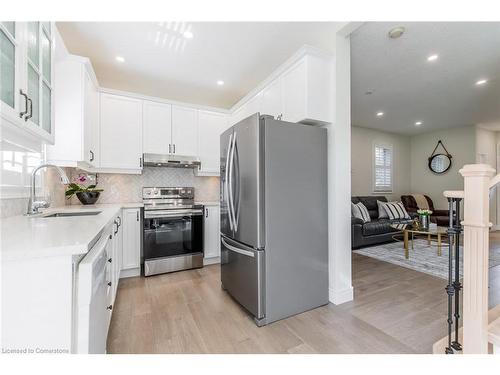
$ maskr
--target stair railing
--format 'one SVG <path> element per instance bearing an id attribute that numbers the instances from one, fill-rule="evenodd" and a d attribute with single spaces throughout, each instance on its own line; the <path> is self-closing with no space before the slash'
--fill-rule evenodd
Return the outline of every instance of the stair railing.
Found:
<path id="1" fill-rule="evenodd" d="M 459 254 L 458 247 L 458 240 L 455 244 L 456 262 L 454 281 L 451 266 L 450 269 L 448 295 L 452 293 L 458 297 L 459 288 L 463 288 L 463 336 L 462 345 L 464 354 L 488 354 L 488 266 L 489 244 L 489 229 L 491 225 L 489 221 L 489 193 L 500 181 L 500 174 L 492 178 L 496 170 L 485 164 L 472 164 L 464 166 L 459 172 L 464 177 L 464 191 L 447 191 L 443 194 L 450 200 L 463 198 L 464 206 L 464 214 L 462 224 L 464 233 L 463 248 L 463 287 L 460 283 L 458 271 Z M 448 320 L 449 328 L 449 344 L 446 350 L 453 349 L 454 342 L 458 344 L 458 320 L 460 316 L 457 306 L 459 306 L 459 299 L 455 298 L 455 340 L 451 341 L 451 327 L 453 322 L 449 314 Z M 449 233 L 456 235 L 458 218 L 454 224 L 450 223 Z M 450 247 L 450 258 L 452 252 Z"/>

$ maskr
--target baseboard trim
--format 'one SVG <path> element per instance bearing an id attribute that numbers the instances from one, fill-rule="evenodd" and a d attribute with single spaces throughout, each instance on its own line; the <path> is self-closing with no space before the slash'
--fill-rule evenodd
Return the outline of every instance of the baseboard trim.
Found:
<path id="1" fill-rule="evenodd" d="M 351 285 L 351 287 L 341 290 L 337 291 L 333 290 L 335 289 L 329 288 L 329 301 L 336 305 L 342 304 L 353 300 L 354 298 L 353 288 Z"/>
<path id="2" fill-rule="evenodd" d="M 141 274 L 141 269 L 139 266 L 138 268 L 126 269 L 120 271 L 120 275 L 119 278 L 126 278 L 140 276 Z"/>
<path id="3" fill-rule="evenodd" d="M 216 264 L 220 263 L 220 257 L 212 257 L 210 258 L 204 258 L 203 260 L 203 264 L 205 265 L 209 265 Z"/>

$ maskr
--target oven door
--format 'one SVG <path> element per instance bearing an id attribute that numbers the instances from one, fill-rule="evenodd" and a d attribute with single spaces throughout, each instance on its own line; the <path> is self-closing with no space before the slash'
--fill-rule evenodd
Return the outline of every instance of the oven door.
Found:
<path id="1" fill-rule="evenodd" d="M 143 248 L 145 260 L 166 257 L 184 255 L 203 252 L 203 209 L 191 209 L 189 210 L 165 210 L 145 211 L 144 226 L 144 244 Z"/>

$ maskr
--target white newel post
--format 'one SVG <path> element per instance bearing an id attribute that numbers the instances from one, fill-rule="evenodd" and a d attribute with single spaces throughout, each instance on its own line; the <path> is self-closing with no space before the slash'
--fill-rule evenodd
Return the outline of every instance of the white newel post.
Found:
<path id="1" fill-rule="evenodd" d="M 463 167 L 460 172 L 464 179 L 464 263 L 463 298 L 463 353 L 468 354 L 488 354 L 488 263 L 489 241 L 489 189 L 490 181 L 495 172 L 488 164 L 470 164 Z"/>

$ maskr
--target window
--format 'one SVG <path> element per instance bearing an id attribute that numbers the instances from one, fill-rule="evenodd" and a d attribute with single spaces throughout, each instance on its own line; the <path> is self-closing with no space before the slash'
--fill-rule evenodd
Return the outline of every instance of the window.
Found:
<path id="1" fill-rule="evenodd" d="M 392 192 L 393 188 L 392 177 L 392 145 L 386 145 L 374 144 L 374 160 L 373 179 L 374 183 L 373 188 L 374 192 Z"/>

